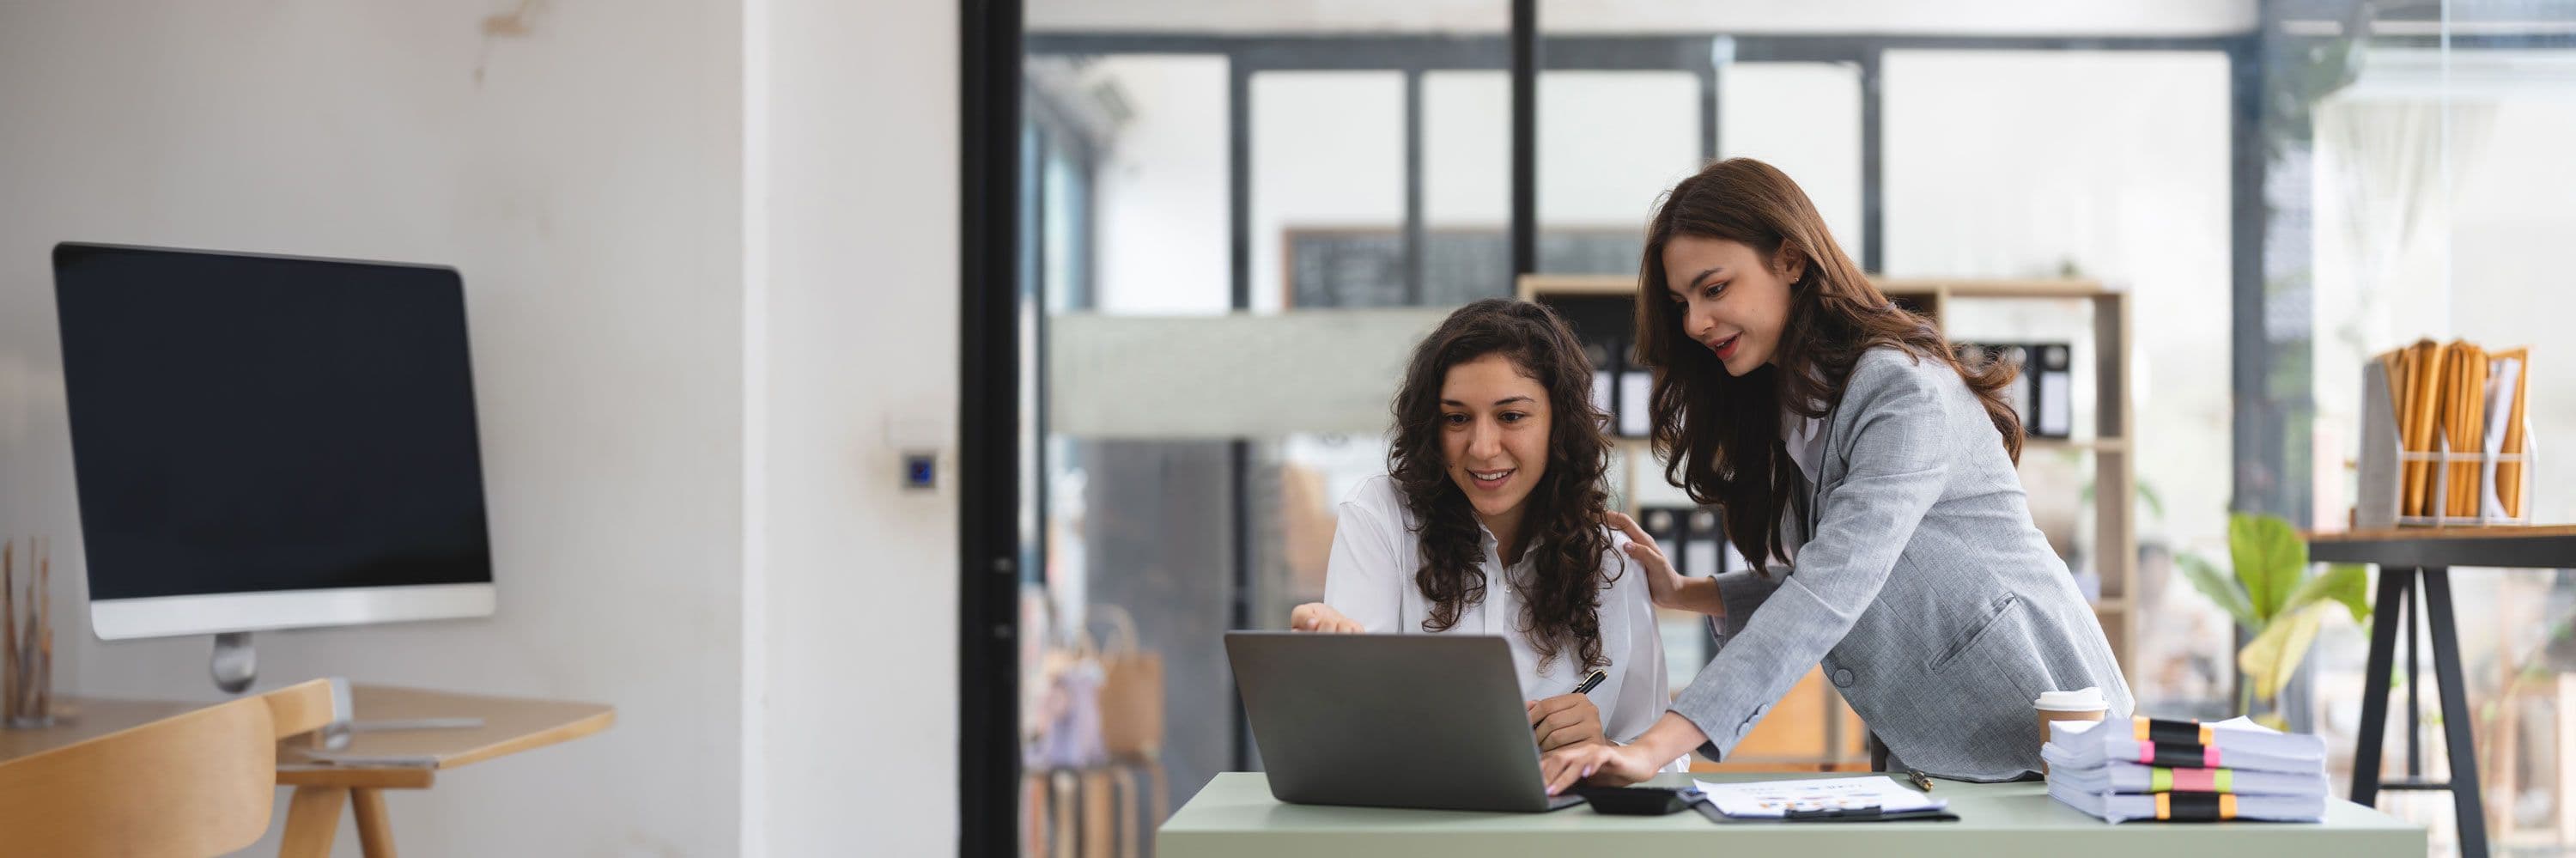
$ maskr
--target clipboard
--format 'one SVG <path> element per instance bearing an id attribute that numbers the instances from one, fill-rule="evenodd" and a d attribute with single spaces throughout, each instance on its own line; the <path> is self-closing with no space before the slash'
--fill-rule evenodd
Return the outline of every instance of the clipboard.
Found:
<path id="1" fill-rule="evenodd" d="M 1960 817 L 1946 808 L 1888 813 L 1882 813 L 1875 807 L 1805 811 L 1789 810 L 1784 817 L 1777 819 L 1728 817 L 1712 802 L 1704 799 L 1694 804 L 1693 809 L 1711 822 L 1722 825 L 1851 822 L 1959 822 Z"/>

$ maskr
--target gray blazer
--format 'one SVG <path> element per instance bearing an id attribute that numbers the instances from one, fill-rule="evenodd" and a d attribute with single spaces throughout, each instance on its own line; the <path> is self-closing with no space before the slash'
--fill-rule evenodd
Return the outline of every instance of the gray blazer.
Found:
<path id="1" fill-rule="evenodd" d="M 1811 539 L 1798 548 L 1790 574 L 1728 573 L 1717 578 L 1727 616 L 1715 625 L 1720 649 L 1671 706 L 1709 737 L 1702 753 L 1721 760 L 1814 663 L 1820 667 L 1896 759 L 1932 774 L 1971 780 L 2011 780 L 2040 769 L 2040 736 L 2032 703 L 2044 691 L 2101 687 L 2112 718 L 2127 718 L 2134 704 L 2098 620 L 2028 512 L 2024 490 L 1987 414 L 1954 369 L 1883 346 L 1860 358 L 1839 403 L 1825 421 L 1823 461 L 1818 463 Z"/>

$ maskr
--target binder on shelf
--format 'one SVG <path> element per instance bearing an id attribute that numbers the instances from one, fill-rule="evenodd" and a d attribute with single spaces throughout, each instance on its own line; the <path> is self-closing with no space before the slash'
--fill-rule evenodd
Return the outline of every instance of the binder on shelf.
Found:
<path id="1" fill-rule="evenodd" d="M 1652 377 L 1650 370 L 1633 363 L 1625 341 L 1615 341 L 1614 356 L 1618 363 L 1618 420 L 1616 434 L 1629 437 L 1647 437 L 1651 431 Z"/>
<path id="2" fill-rule="evenodd" d="M 1713 576 L 1729 570 L 1724 564 L 1721 548 L 1725 543 L 1724 532 L 1715 513 L 1706 509 L 1692 510 L 1687 521 L 1688 526 L 1681 542 L 1681 558 L 1685 575 Z"/>
<path id="3" fill-rule="evenodd" d="M 2064 439 L 2072 435 L 2072 398 L 2071 347 L 2060 342 L 2030 346 L 2036 357 L 2036 366 L 2025 365 L 2025 372 L 2035 373 L 2033 410 L 2038 419 L 2031 426 L 2031 434 L 2040 437 Z"/>
<path id="4" fill-rule="evenodd" d="M 1613 396 L 1615 373 L 1611 360 L 1614 350 L 1610 345 L 1596 341 L 1583 343 L 1583 351 L 1592 369 L 1591 404 L 1607 418 L 1615 419 L 1617 413 Z"/>
<path id="5" fill-rule="evenodd" d="M 2071 346 L 2064 343 L 1986 343 L 1964 342 L 1955 345 L 1961 363 L 1975 368 L 1991 360 L 2000 360 L 2019 368 L 2003 395 L 2022 423 L 2027 437 L 2063 439 L 2073 436 Z"/>
<path id="6" fill-rule="evenodd" d="M 1693 574 L 1682 565 L 1684 560 L 1679 556 L 1679 547 L 1683 542 L 1687 518 L 1691 511 L 1685 508 L 1652 506 L 1640 508 L 1636 516 L 1639 525 L 1668 555 L 1675 565 L 1677 571 L 1684 575 Z"/>
<path id="7" fill-rule="evenodd" d="M 2006 399 L 2023 425 L 2027 434 L 2033 422 L 2036 395 L 2034 381 L 2029 369 L 2026 350 L 2021 346 L 2010 344 L 1989 344 L 1984 347 L 1991 358 L 2015 366 L 2016 372 L 2005 392 Z"/>
<path id="8" fill-rule="evenodd" d="M 1609 419 L 1605 429 L 1614 437 L 1645 437 L 1651 430 L 1651 372 L 1631 361 L 1628 341 L 1618 337 L 1594 337 L 1577 332 L 1586 358 L 1592 366 L 1591 403 Z"/>
<path id="9" fill-rule="evenodd" d="M 1636 516 L 1639 526 L 1658 543 L 1679 574 L 1696 577 L 1706 577 L 1730 571 L 1725 559 L 1733 554 L 1727 550 L 1723 524 L 1714 511 L 1685 506 L 1647 506 L 1639 509 Z"/>

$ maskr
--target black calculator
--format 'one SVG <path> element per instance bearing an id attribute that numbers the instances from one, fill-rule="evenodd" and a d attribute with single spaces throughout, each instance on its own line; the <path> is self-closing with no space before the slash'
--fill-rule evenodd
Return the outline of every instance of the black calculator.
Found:
<path id="1" fill-rule="evenodd" d="M 1598 813 L 1623 815 L 1665 815 L 1685 810 L 1705 800 L 1705 794 L 1694 786 L 1665 786 L 1636 785 L 1621 787 L 1579 786 L 1575 789 Z"/>

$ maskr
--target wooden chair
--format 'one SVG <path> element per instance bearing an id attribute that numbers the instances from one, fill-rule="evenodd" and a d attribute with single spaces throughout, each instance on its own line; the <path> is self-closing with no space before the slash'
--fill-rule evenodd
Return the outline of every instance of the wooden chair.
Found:
<path id="1" fill-rule="evenodd" d="M 251 846 L 266 833 L 275 804 L 277 740 L 318 729 L 334 718 L 332 681 L 314 680 L 262 695 L 226 702 L 30 756 L 0 767 L 0 828 L 10 854 L 66 856 L 214 856 Z"/>

